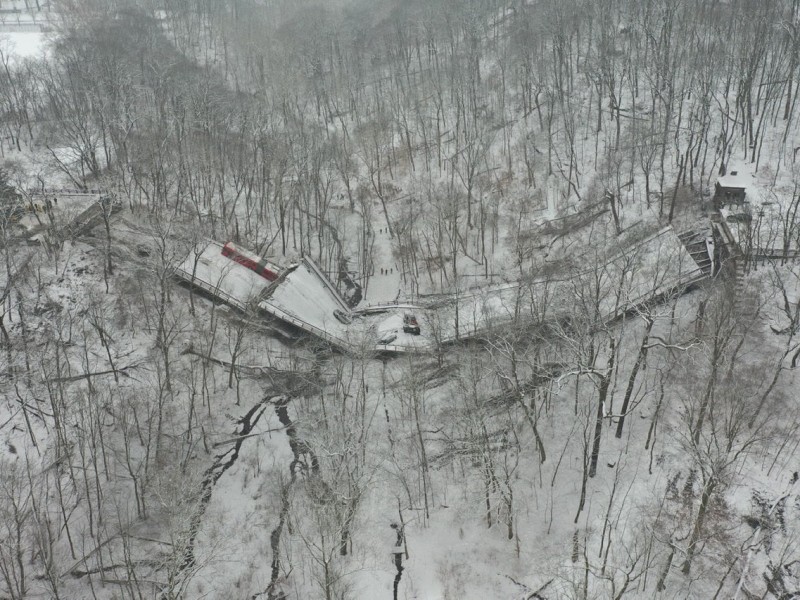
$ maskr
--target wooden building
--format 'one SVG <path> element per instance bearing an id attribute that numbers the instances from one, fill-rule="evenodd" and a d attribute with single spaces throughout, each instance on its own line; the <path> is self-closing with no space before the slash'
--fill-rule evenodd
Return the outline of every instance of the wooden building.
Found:
<path id="1" fill-rule="evenodd" d="M 713 200 L 715 209 L 718 210 L 726 206 L 739 205 L 743 205 L 746 201 L 746 190 L 748 183 L 747 178 L 734 170 L 727 174 L 719 177 L 715 185 L 715 192 Z"/>

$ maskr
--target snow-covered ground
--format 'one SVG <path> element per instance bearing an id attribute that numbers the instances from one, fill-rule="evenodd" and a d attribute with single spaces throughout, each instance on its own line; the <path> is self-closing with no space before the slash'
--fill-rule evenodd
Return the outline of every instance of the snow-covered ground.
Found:
<path id="1" fill-rule="evenodd" d="M 25 212 L 17 224 L 24 230 L 29 241 L 39 242 L 46 236 L 40 230 L 45 229 L 53 225 L 57 228 L 68 227 L 80 215 L 100 200 L 101 194 L 86 193 L 61 193 L 36 194 L 32 195 L 29 200 L 22 202 Z"/>
<path id="2" fill-rule="evenodd" d="M 494 44 L 506 45 L 505 23 L 515 26 L 540 7 L 530 1 L 514 10 L 504 8 L 483 52 L 475 101 L 487 104 L 476 117 L 494 127 L 473 193 L 473 224 L 447 202 L 464 199 L 462 155 L 471 145 L 458 134 L 460 121 L 446 77 L 382 69 L 382 50 L 371 55 L 380 84 L 358 81 L 342 98 L 325 80 L 354 83 L 335 60 L 314 75 L 315 92 L 335 106 L 303 101 L 312 92 L 295 79 L 297 107 L 283 103 L 282 123 L 267 123 L 287 145 L 291 199 L 339 204 L 320 209 L 308 202 L 288 219 L 283 252 L 319 255 L 327 271 L 353 270 L 369 304 L 387 304 L 379 311 L 349 313 L 328 280 L 312 263 L 300 262 L 275 286 L 224 256 L 218 244 L 203 244 L 184 258 L 196 236 L 237 235 L 257 246 L 276 235 L 277 216 L 251 221 L 254 213 L 275 208 L 260 188 L 215 222 L 215 211 L 242 170 L 209 160 L 167 165 L 164 172 L 219 174 L 218 186 L 207 186 L 209 211 L 197 219 L 170 212 L 175 196 L 203 188 L 189 179 L 161 180 L 164 206 L 149 206 L 147 143 L 130 153 L 135 226 L 112 254 L 114 273 L 107 276 L 100 236 L 54 249 L 9 248 L 3 321 L 10 335 L 0 348 L 8 373 L 1 381 L 2 484 L 44 504 L 28 503 L 24 556 L 31 597 L 54 597 L 47 578 L 54 564 L 61 598 L 267 598 L 281 590 L 290 598 L 392 598 L 394 581 L 403 600 L 629 598 L 672 600 L 769 596 L 779 583 L 788 598 L 797 588 L 798 483 L 794 308 L 798 300 L 798 268 L 783 264 L 732 282 L 721 275 L 666 303 L 598 326 L 626 309 L 701 279 L 698 267 L 662 216 L 646 207 L 640 155 L 650 143 L 639 127 L 666 133 L 652 164 L 648 202 L 669 201 L 682 147 L 708 150 L 696 155 L 676 220 L 692 230 L 705 187 L 712 184 L 719 122 L 736 121 L 731 97 L 713 96 L 708 131 L 694 131 L 702 84 L 729 68 L 718 63 L 672 104 L 660 94 L 648 109 L 648 82 L 661 61 L 627 62 L 616 82 L 638 81 L 615 115 L 594 72 L 598 19 L 581 32 L 576 59 L 563 59 L 575 77 L 554 86 L 546 54 L 533 98 L 520 97 L 516 51 L 546 48 L 559 19 L 542 19 L 541 45 L 513 44 L 500 89 Z M 363 346 L 366 352 L 319 353 L 315 344 L 293 344 L 248 315 L 193 300 L 168 277 L 175 255 L 185 279 L 194 277 L 235 307 L 262 309 L 348 350 Z M 321 138 L 335 151 L 346 149 L 359 155 L 349 167 L 357 202 L 348 207 L 335 169 L 328 165 L 330 189 L 302 177 Z M 789 193 L 797 176 L 772 154 L 779 143 L 768 137 L 761 166 L 747 173 L 754 190 Z M 612 29 L 602 53 L 611 67 L 635 39 L 651 48 L 634 22 Z M 406 56 L 464 74 L 433 25 L 431 47 Z M 210 42 L 243 90 L 251 83 L 237 56 L 237 39 Z M 443 353 L 375 358 L 375 350 L 421 350 L 490 331 L 488 344 L 450 344 Z M 370 98 L 396 100 L 396 123 L 373 125 Z M 0 545 L 13 559 L 14 513 L 0 520 Z M 140 140 L 151 111 L 125 105 L 136 120 L 129 142 Z M 369 131 L 390 131 L 374 145 L 383 162 L 369 173 Z M 575 320 L 560 329 L 537 331 L 527 325 L 564 316 Z M 423 331 L 419 337 L 402 332 L 404 312 L 414 312 Z M 609 214 L 607 189 L 620 193 L 616 228 Z M 767 307 L 760 313 L 742 299 L 744 289 Z M 427 99 L 433 83 L 443 86 L 439 107 Z M 710 406 L 704 425 L 696 424 L 703 397 Z M 501 327 L 519 315 L 524 334 Z M 164 158 L 170 159 L 175 139 L 167 130 Z M 597 472 L 586 475 L 595 440 Z M 196 161 L 194 138 L 180 154 Z M 220 35 L 217 21 L 208 20 L 207 36 Z M 748 424 L 764 400 L 763 422 Z M 695 522 L 701 534 L 695 547 L 688 544 Z M 800 144 L 791 131 L 786 156 Z M 691 572 L 681 566 L 696 546 Z M 247 21 L 238 13 L 222 29 Z M 257 168 L 277 166 L 259 155 Z M 73 167 L 73 153 L 55 149 Z M 291 423 L 277 410 L 282 397 Z M 12 267 L 31 264 L 18 279 Z M 450 241 L 442 231 L 455 222 Z M 386 48 L 404 44 L 387 37 Z"/>
<path id="3" fill-rule="evenodd" d="M 11 64 L 18 62 L 28 58 L 44 58 L 47 54 L 47 34 L 40 31 L 11 31 L 5 30 L 1 22 L 0 25 L 0 55 L 8 59 Z"/>

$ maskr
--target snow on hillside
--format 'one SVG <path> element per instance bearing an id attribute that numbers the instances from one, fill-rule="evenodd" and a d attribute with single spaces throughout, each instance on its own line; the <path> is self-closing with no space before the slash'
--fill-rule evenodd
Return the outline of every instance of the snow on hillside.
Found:
<path id="1" fill-rule="evenodd" d="M 81 2 L 57 32 L 61 53 L 44 66 L 20 58 L 40 53 L 26 29 L 2 71 L 0 152 L 10 160 L 8 182 L 23 189 L 71 185 L 109 189 L 121 206 L 108 223 L 77 230 L 25 213 L 23 225 L 42 228 L 39 248 L 14 235 L 19 211 L 3 211 L 0 326 L 0 596 L 14 598 L 401 599 L 581 599 L 790 598 L 800 590 L 797 371 L 800 366 L 800 269 L 788 254 L 764 257 L 752 250 L 779 240 L 797 245 L 797 39 L 798 6 L 787 2 L 528 2 L 500 9 L 491 3 L 206 3 L 157 7 L 137 1 L 126 3 Z M 287 271 L 273 283 L 223 255 L 217 238 L 264 250 Z M 746 188 L 751 204 L 716 213 L 710 200 L 722 164 Z M 34 2 L 0 1 L 6 23 L 15 19 Z M 407 332 L 406 312 L 417 318 L 421 334 Z M 733 228 L 740 245 L 721 235 Z"/>

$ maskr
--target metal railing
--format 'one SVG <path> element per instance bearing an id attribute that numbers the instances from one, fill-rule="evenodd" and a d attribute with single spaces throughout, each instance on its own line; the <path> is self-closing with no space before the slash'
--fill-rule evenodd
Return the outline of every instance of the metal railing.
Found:
<path id="1" fill-rule="evenodd" d="M 345 350 L 351 350 L 355 349 L 356 345 L 347 340 L 338 337 L 331 334 L 327 331 L 313 325 L 287 312 L 271 303 L 267 300 L 263 300 L 258 303 L 258 307 L 262 310 L 305 331 L 313 334 L 321 338 L 335 346 Z"/>
<path id="2" fill-rule="evenodd" d="M 350 308 L 339 292 L 329 279 L 321 270 L 311 258 L 304 256 L 302 259 L 303 263 L 322 281 L 325 286 L 331 293 L 339 305 L 346 313 L 350 313 Z"/>
<path id="3" fill-rule="evenodd" d="M 247 310 L 247 305 L 229 294 L 217 286 L 208 283 L 199 278 L 188 275 L 180 269 L 176 269 L 174 273 L 177 277 L 191 285 L 199 288 L 209 293 L 215 298 L 244 312 Z"/>
<path id="4" fill-rule="evenodd" d="M 398 301 L 394 301 L 377 304 L 369 304 L 353 310 L 351 312 L 355 314 L 360 314 L 364 315 L 368 314 L 384 312 L 396 309 L 425 310 L 424 306 Z"/>

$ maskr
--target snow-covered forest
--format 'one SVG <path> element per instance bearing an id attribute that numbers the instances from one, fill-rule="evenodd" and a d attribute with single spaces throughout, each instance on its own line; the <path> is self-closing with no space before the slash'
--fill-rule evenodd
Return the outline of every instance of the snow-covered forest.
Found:
<path id="1" fill-rule="evenodd" d="M 800 597 L 800 415 L 797 393 L 800 337 L 800 0 L 0 0 L 0 599 L 524 600 L 597 599 L 786 599 Z M 239 278 L 212 281 L 217 262 Z"/>

